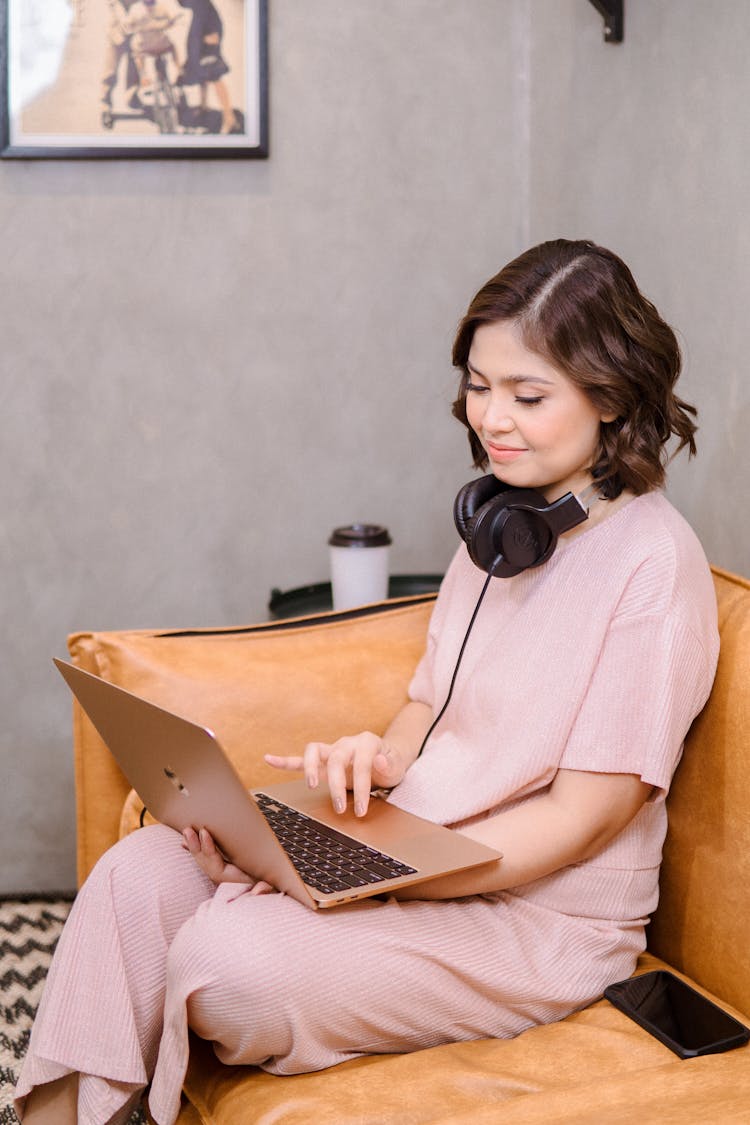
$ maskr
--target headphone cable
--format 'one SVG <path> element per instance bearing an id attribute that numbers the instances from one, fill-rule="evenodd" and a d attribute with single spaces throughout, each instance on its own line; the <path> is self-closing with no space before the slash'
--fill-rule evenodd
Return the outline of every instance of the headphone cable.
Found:
<path id="1" fill-rule="evenodd" d="M 458 654 L 447 696 L 440 711 L 429 728 L 423 740 L 417 756 L 418 759 L 422 754 L 430 737 L 445 713 L 451 699 L 456 681 L 458 672 L 466 646 L 481 605 L 493 574 L 489 573 L 486 579 L 476 604 Z"/>

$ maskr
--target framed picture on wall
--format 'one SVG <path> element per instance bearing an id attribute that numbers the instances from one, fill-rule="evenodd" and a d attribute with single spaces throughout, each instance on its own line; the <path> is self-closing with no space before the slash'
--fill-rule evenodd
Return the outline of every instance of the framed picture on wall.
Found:
<path id="1" fill-rule="evenodd" d="M 0 0 L 1 33 L 0 52 L 0 155 L 4 158 L 164 158 L 179 157 L 260 158 L 268 156 L 268 91 L 267 0 Z"/>

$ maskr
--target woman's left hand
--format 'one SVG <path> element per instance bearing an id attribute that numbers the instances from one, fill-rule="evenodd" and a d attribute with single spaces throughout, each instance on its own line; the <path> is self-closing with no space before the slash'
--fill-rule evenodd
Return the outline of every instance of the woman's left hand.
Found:
<path id="1" fill-rule="evenodd" d="M 251 887 L 250 894 L 261 894 L 276 893 L 276 888 L 262 880 L 256 880 L 237 866 L 228 862 L 219 850 L 207 829 L 203 828 L 196 832 L 195 828 L 186 828 L 182 834 L 184 842 L 183 846 L 192 856 L 199 866 L 212 882 L 217 884 L 228 882 L 246 884 Z"/>

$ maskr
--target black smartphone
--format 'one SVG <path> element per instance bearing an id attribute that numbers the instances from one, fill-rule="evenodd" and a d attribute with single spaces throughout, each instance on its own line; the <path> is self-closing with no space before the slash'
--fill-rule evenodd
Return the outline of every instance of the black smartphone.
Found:
<path id="1" fill-rule="evenodd" d="M 737 1020 L 672 973 L 662 970 L 654 970 L 612 985 L 605 989 L 604 995 L 614 1005 L 683 1059 L 726 1051 L 744 1044 L 750 1039 L 750 1030 Z"/>

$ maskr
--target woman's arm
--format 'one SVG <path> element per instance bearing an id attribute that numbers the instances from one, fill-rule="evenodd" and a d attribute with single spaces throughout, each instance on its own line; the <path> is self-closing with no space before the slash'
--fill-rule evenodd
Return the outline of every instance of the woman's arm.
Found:
<path id="1" fill-rule="evenodd" d="M 460 830 L 466 835 L 498 850 L 504 857 L 495 863 L 410 887 L 396 893 L 398 899 L 441 899 L 496 892 L 524 884 L 596 855 L 631 821 L 651 793 L 652 787 L 633 774 L 608 774 L 560 769 L 546 792 L 537 798 Z"/>
<path id="2" fill-rule="evenodd" d="M 368 731 L 352 736 L 343 737 L 333 744 L 314 742 L 307 745 L 302 756 L 285 757 L 265 755 L 266 762 L 279 769 L 304 771 L 308 787 L 315 789 L 322 775 L 326 777 L 336 812 L 343 812 L 346 807 L 348 790 L 352 790 L 356 816 L 366 816 L 371 788 L 376 787 L 391 788 L 400 782 L 417 757 L 424 738 L 432 722 L 432 709 L 426 704 L 410 701 L 399 712 L 381 737 Z"/>

